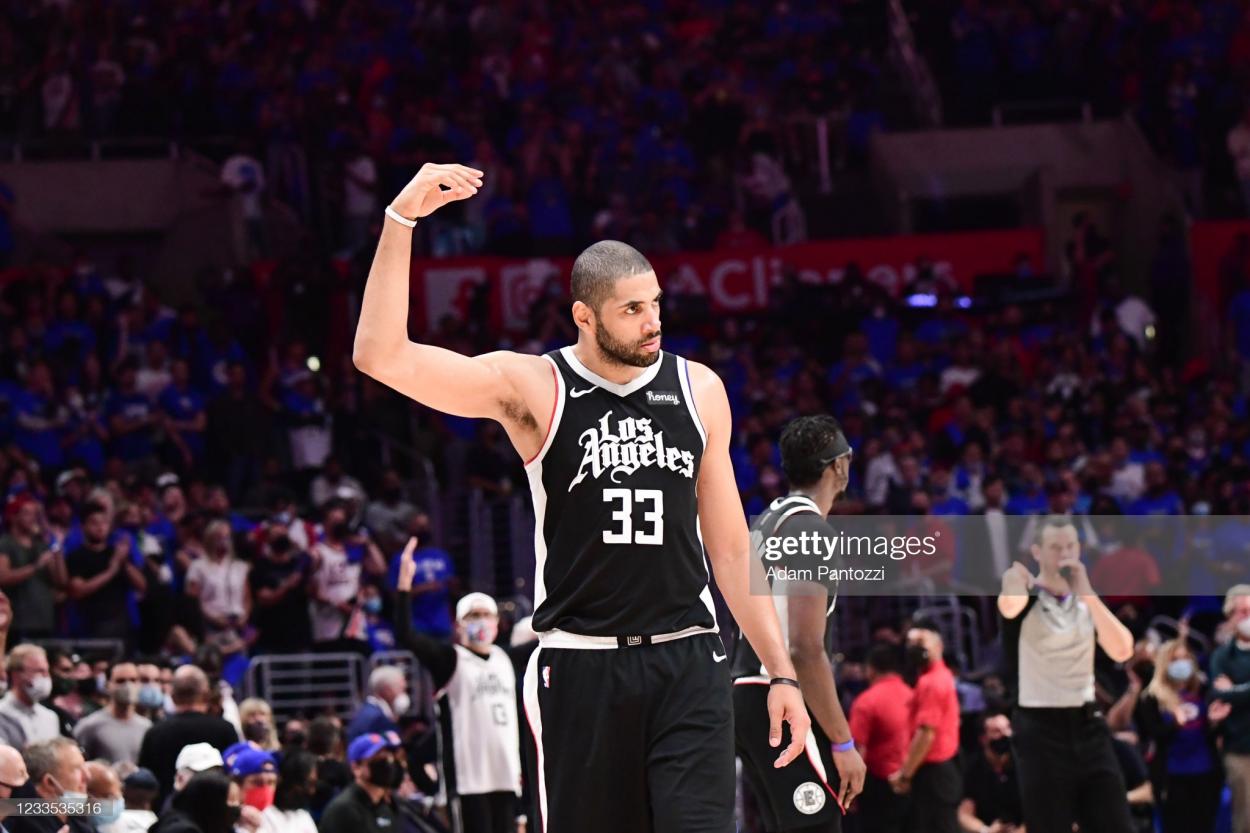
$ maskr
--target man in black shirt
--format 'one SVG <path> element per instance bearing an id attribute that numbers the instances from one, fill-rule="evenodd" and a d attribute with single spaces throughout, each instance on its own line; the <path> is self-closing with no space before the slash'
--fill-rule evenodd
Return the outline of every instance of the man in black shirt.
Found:
<path id="1" fill-rule="evenodd" d="M 320 833 L 395 833 L 398 812 L 393 799 L 393 791 L 405 778 L 403 755 L 399 753 L 400 739 L 393 731 L 384 734 L 368 733 L 357 738 L 348 746 L 348 757 L 355 781 L 330 802 L 322 815 L 319 826 Z"/>
<path id="2" fill-rule="evenodd" d="M 239 741 L 238 734 L 230 723 L 223 719 L 206 713 L 210 694 L 209 681 L 204 671 L 194 665 L 184 665 L 174 672 L 171 690 L 171 696 L 176 712 L 153 726 L 144 737 L 139 754 L 139 766 L 151 770 L 160 782 L 162 799 L 171 791 L 177 757 L 185 746 L 195 743 L 205 742 L 222 751 Z"/>
<path id="3" fill-rule="evenodd" d="M 984 716 L 980 736 L 980 752 L 970 764 L 964 778 L 964 797 L 959 809 L 960 824 L 963 830 L 981 833 L 1014 833 L 1020 829 L 1022 814 L 1019 790 L 1012 758 L 1011 740 L 1012 732 L 1009 716 L 1000 713 Z"/>
<path id="4" fill-rule="evenodd" d="M 86 629 L 92 637 L 131 640 L 132 630 L 129 609 L 129 594 L 131 590 L 141 594 L 147 586 L 141 567 L 131 561 L 131 541 L 129 535 L 117 535 L 110 549 L 109 544 L 110 523 L 107 509 L 94 503 L 87 510 L 83 520 L 83 544 L 67 554 L 68 597 L 75 601 L 80 627 Z"/>
<path id="5" fill-rule="evenodd" d="M 261 557 L 257 559 L 249 575 L 254 604 L 253 621 L 259 632 L 255 653 L 279 653 L 307 651 L 312 643 L 306 586 L 312 571 L 311 559 L 308 554 L 298 549 L 290 538 L 286 518 L 278 517 L 269 522 L 260 550 Z"/>

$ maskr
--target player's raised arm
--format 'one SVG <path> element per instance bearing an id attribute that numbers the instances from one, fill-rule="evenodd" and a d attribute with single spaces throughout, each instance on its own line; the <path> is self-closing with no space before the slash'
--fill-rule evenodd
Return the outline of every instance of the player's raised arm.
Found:
<path id="1" fill-rule="evenodd" d="M 426 163 L 389 206 L 401 219 L 389 212 L 367 281 L 353 349 L 354 365 L 368 375 L 431 408 L 463 417 L 486 417 L 515 422 L 529 415 L 515 377 L 537 363 L 541 372 L 543 359 L 500 351 L 471 358 L 443 348 L 411 342 L 408 333 L 412 231 L 402 219 L 413 220 L 427 216 L 447 204 L 473 196 L 481 185 L 484 172 L 457 164 L 441 165 Z"/>
<path id="2" fill-rule="evenodd" d="M 722 381 L 707 367 L 690 361 L 690 376 L 696 404 L 707 432 L 707 442 L 700 466 L 697 495 L 700 521 L 705 546 L 721 591 L 736 621 L 771 676 L 793 679 L 796 673 L 783 639 L 771 596 L 751 594 L 749 584 L 751 560 L 749 533 L 733 473 L 729 449 L 731 417 L 727 396 Z M 769 695 L 770 745 L 780 745 L 782 721 L 788 723 L 791 731 L 791 742 L 777 760 L 776 766 L 788 764 L 802 752 L 810 724 L 810 718 L 798 689 L 789 685 L 774 685 Z"/>

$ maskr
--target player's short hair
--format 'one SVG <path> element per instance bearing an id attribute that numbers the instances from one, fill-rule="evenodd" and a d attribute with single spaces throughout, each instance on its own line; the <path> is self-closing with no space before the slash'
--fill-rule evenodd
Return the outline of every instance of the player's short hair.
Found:
<path id="1" fill-rule="evenodd" d="M 829 457 L 831 450 L 846 445 L 840 424 L 828 414 L 799 417 L 787 424 L 780 437 L 781 464 L 783 472 L 792 488 L 803 488 L 816 484 L 831 461 Z"/>
<path id="2" fill-rule="evenodd" d="M 1047 529 L 1060 529 L 1068 527 L 1075 528 L 1075 524 L 1071 516 L 1059 514 L 1052 514 L 1047 516 L 1037 525 L 1034 537 L 1033 544 L 1040 547 L 1042 545 L 1044 534 Z"/>
<path id="3" fill-rule="evenodd" d="M 631 245 L 615 240 L 602 240 L 591 245 L 582 251 L 574 262 L 571 275 L 571 295 L 573 301 L 581 301 L 597 313 L 610 295 L 615 281 L 624 277 L 631 277 L 653 271 L 653 267 L 645 256 Z"/>

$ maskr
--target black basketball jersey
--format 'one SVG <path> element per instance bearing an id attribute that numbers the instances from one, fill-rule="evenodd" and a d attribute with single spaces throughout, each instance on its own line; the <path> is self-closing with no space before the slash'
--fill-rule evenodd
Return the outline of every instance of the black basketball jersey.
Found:
<path id="1" fill-rule="evenodd" d="M 536 570 L 533 626 L 539 633 L 554 629 L 587 636 L 652 636 L 696 628 L 715 629 L 716 624 L 697 512 L 696 486 L 706 435 L 693 400 L 687 361 L 662 351 L 658 360 L 627 385 L 618 385 L 588 370 L 567 347 L 545 355 L 554 366 L 558 397 L 544 446 L 526 466 L 534 501 Z"/>
<path id="2" fill-rule="evenodd" d="M 828 538 L 832 532 L 815 502 L 804 494 L 791 494 L 774 500 L 751 526 L 752 558 L 761 558 L 763 540 L 783 532 L 787 537 L 798 536 L 807 530 Z M 769 674 L 740 629 L 736 637 L 731 674 L 733 679 L 765 677 Z M 778 615 L 785 645 L 789 648 L 790 641 L 787 603 L 789 597 L 783 592 L 773 593 L 773 599 Z M 827 650 L 831 650 L 829 630 L 826 626 L 825 641 Z M 835 592 L 831 601 L 837 602 Z M 770 578 L 770 588 L 774 584 Z M 833 610 L 832 603 L 829 612 Z"/>

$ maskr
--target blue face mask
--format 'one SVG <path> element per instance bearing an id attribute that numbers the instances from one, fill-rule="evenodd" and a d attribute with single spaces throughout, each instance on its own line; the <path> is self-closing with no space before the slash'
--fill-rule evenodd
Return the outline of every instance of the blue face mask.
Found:
<path id="1" fill-rule="evenodd" d="M 1186 658 L 1172 660 L 1168 665 L 1167 674 L 1172 681 L 1180 683 L 1187 681 L 1192 677 L 1195 671 L 1195 666 L 1193 660 Z"/>
<path id="2" fill-rule="evenodd" d="M 378 597 L 370 597 L 363 602 L 363 608 L 366 613 L 373 614 L 379 614 L 382 610 L 382 600 Z"/>
<path id="3" fill-rule="evenodd" d="M 165 700 L 164 694 L 159 685 L 151 683 L 141 685 L 137 700 L 137 705 L 142 708 L 149 709 L 154 709 L 159 708 L 164 704 Z"/>
<path id="4" fill-rule="evenodd" d="M 114 823 L 120 818 L 124 808 L 124 801 L 121 799 L 100 799 L 97 801 L 103 805 L 103 811 L 92 814 L 92 820 L 97 829 Z"/>

